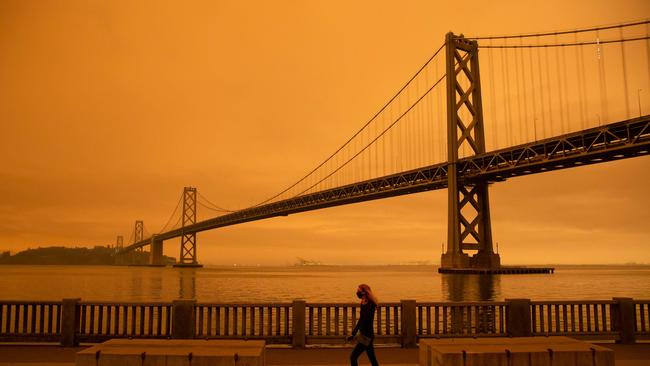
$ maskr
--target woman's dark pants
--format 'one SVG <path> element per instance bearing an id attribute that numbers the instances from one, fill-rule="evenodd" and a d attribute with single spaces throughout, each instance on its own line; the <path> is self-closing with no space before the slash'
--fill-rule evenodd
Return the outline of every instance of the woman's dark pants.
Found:
<path id="1" fill-rule="evenodd" d="M 351 366 L 358 366 L 357 358 L 365 351 L 370 361 L 372 366 L 377 366 L 379 365 L 376 358 L 374 350 L 373 342 L 369 342 L 371 343 L 367 346 L 366 346 L 358 342 L 350 355 L 350 362 Z"/>

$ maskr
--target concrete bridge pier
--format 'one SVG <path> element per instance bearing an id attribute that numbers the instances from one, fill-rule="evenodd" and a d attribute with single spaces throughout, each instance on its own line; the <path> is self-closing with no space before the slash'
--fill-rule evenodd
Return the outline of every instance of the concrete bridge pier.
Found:
<path id="1" fill-rule="evenodd" d="M 163 240 L 156 240 L 155 234 L 152 238 L 150 256 L 150 261 L 149 266 L 165 266 L 163 252 Z"/>

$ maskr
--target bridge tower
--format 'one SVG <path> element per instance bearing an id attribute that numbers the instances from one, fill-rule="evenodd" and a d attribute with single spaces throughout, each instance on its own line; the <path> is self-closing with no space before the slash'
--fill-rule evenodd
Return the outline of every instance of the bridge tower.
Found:
<path id="1" fill-rule="evenodd" d="M 182 199 L 183 203 L 182 218 L 182 230 L 180 252 L 179 262 L 174 267 L 201 267 L 202 265 L 198 264 L 196 253 L 196 232 L 186 231 L 186 227 L 196 223 L 196 205 L 197 201 L 196 197 L 197 191 L 195 187 L 184 187 L 183 195 Z"/>
<path id="2" fill-rule="evenodd" d="M 115 249 L 117 253 L 123 249 L 123 237 L 122 235 L 118 235 L 116 239 L 116 245 Z"/>
<path id="3" fill-rule="evenodd" d="M 501 258 L 493 250 L 489 204 L 488 181 L 469 181 L 459 180 L 457 166 L 460 151 L 464 149 L 470 151 L 472 155 L 485 153 L 485 142 L 478 54 L 478 42 L 448 33 L 446 39 L 447 126 L 448 158 L 448 238 L 447 251 L 441 256 L 441 268 L 499 268 Z M 477 250 L 471 258 L 464 250 Z"/>
<path id="4" fill-rule="evenodd" d="M 135 221 L 134 234 L 134 243 L 138 243 L 144 239 L 144 228 L 143 221 L 141 220 L 137 220 Z M 136 251 L 143 251 L 142 247 L 136 249 Z"/>

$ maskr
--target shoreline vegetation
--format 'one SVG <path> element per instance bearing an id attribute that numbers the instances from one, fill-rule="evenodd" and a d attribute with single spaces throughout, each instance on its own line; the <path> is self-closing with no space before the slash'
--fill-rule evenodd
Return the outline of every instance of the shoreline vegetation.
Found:
<path id="1" fill-rule="evenodd" d="M 11 255 L 9 251 L 0 252 L 0 265 L 4 264 L 43 265 L 116 265 L 116 248 L 108 246 L 96 246 L 92 248 L 82 247 L 71 247 L 53 246 L 51 247 L 41 247 L 33 249 L 28 249 Z M 132 252 L 134 264 L 146 264 L 149 260 L 149 252 Z M 172 264 L 176 262 L 174 258 L 165 256 L 165 262 Z"/>

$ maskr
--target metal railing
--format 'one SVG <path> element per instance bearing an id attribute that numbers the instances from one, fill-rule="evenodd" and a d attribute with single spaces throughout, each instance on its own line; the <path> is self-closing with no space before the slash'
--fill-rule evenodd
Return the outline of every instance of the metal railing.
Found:
<path id="1" fill-rule="evenodd" d="M 618 333 L 613 327 L 612 314 L 612 305 L 616 303 L 615 301 L 535 301 L 531 303 L 531 315 L 532 331 L 533 335 L 561 335 L 578 336 L 584 338 L 589 337 L 604 338 L 615 338 Z"/>
<path id="2" fill-rule="evenodd" d="M 78 337 L 81 342 L 99 342 L 114 338 L 167 338 L 171 336 L 171 323 L 172 305 L 168 303 L 156 303 L 152 302 L 138 303 L 94 302 L 79 302 L 79 330 Z"/>
<path id="3" fill-rule="evenodd" d="M 292 303 L 245 304 L 241 303 L 221 304 L 197 303 L 195 307 L 195 334 L 197 338 L 229 338 L 264 339 L 269 343 L 291 343 Z"/>
<path id="4" fill-rule="evenodd" d="M 309 344 L 330 344 L 343 343 L 350 334 L 359 317 L 359 305 L 351 303 L 306 303 L 300 300 L 289 303 L 200 303 L 190 300 L 182 300 L 171 302 L 142 302 L 134 303 L 83 301 L 76 299 L 65 299 L 61 301 L 0 301 L 0 342 L 60 342 L 65 345 L 100 342 L 113 338 L 195 338 L 262 339 L 271 344 L 288 344 L 299 347 Z M 650 300 L 635 300 L 628 298 L 616 298 L 612 300 L 554 301 L 531 301 L 527 299 L 515 299 L 498 302 L 418 302 L 410 300 L 379 304 L 375 314 L 375 342 L 411 346 L 416 344 L 418 338 L 437 337 L 491 337 L 564 335 L 577 338 L 611 340 L 629 343 L 639 339 L 650 339 Z"/>
<path id="5" fill-rule="evenodd" d="M 635 332 L 637 337 L 643 339 L 650 339 L 650 300 L 635 300 Z"/>
<path id="6" fill-rule="evenodd" d="M 306 305 L 305 330 L 306 343 L 342 343 L 350 335 L 360 315 L 360 308 L 359 304 L 351 303 L 312 303 Z M 401 318 L 401 303 L 393 302 L 391 303 L 380 303 L 375 312 L 374 326 L 375 334 L 375 341 L 381 343 L 400 343 L 401 335 L 401 328 L 400 324 Z"/>
<path id="7" fill-rule="evenodd" d="M 507 336 L 506 327 L 506 302 L 469 302 L 447 303 L 430 303 L 417 303 L 417 337 L 450 337 Z"/>
<path id="8" fill-rule="evenodd" d="M 61 325 L 62 303 L 54 301 L 0 301 L 0 339 L 7 341 L 58 341 L 61 337 Z"/>

